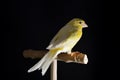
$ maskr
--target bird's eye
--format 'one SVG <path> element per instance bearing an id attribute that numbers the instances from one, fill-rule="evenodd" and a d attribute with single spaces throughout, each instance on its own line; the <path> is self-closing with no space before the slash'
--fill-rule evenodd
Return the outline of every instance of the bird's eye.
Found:
<path id="1" fill-rule="evenodd" d="M 81 24 L 82 24 L 82 21 L 78 22 Z"/>

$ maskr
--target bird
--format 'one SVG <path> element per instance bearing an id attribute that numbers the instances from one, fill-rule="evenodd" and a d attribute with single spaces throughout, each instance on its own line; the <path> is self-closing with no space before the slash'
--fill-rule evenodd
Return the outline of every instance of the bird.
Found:
<path id="1" fill-rule="evenodd" d="M 88 26 L 84 20 L 79 18 L 74 18 L 71 20 L 61 28 L 53 38 L 46 49 L 50 50 L 47 52 L 49 53 L 46 53 L 44 57 L 40 60 L 32 67 L 28 70 L 28 73 L 32 72 L 36 70 L 42 70 L 42 76 L 44 76 L 52 62 L 54 61 L 58 54 L 59 55 L 61 53 L 65 53 L 70 54 L 73 48 L 81 38 L 83 33 L 83 28 L 89 27 Z M 87 59 L 86 57 L 85 59 Z"/>

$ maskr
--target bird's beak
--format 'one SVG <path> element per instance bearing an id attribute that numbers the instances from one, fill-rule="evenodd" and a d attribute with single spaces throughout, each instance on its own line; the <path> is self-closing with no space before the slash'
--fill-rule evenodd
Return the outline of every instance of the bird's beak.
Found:
<path id="1" fill-rule="evenodd" d="M 89 26 L 85 23 L 83 23 L 82 26 L 83 28 L 87 28 Z"/>

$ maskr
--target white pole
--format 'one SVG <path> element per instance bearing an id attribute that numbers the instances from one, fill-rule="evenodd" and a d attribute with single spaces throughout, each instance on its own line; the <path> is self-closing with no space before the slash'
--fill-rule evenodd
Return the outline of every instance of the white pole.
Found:
<path id="1" fill-rule="evenodd" d="M 51 80 L 57 80 L 57 58 L 56 61 L 55 59 L 51 65 Z"/>

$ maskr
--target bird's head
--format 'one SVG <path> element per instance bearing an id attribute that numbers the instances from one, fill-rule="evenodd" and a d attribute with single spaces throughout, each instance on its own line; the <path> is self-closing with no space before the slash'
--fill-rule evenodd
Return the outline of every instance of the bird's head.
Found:
<path id="1" fill-rule="evenodd" d="M 69 23 L 75 26 L 81 26 L 83 28 L 89 27 L 88 26 L 85 22 L 84 20 L 77 18 L 73 18 L 75 19 L 72 19 Z"/>

